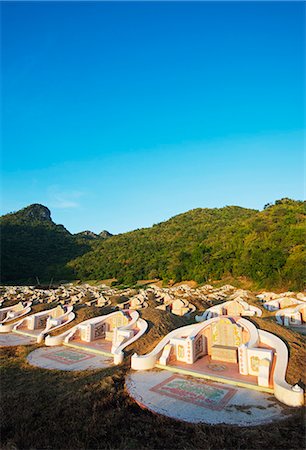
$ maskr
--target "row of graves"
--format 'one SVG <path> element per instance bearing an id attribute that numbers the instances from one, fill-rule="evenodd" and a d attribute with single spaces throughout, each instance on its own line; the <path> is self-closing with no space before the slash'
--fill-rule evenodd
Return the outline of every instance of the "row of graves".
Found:
<path id="1" fill-rule="evenodd" d="M 96 360 L 101 362 L 103 368 L 105 356 L 109 363 L 120 364 L 124 356 L 123 349 L 141 337 L 145 332 L 148 326 L 147 322 L 141 318 L 136 310 L 127 310 L 117 311 L 89 319 L 67 329 L 67 325 L 74 320 L 75 316 L 72 305 L 68 306 L 59 305 L 54 308 L 32 314 L 22 318 L 16 316 L 17 320 L 7 325 L 1 323 L 0 334 L 0 346 L 23 345 L 29 345 L 35 343 L 44 343 L 46 347 L 57 348 L 50 354 L 49 349 L 43 348 L 36 350 L 29 355 L 29 361 L 35 362 L 36 358 L 41 362 L 36 365 L 44 366 L 40 356 L 57 363 L 57 367 L 52 367 L 66 370 L 68 365 L 78 362 L 86 361 L 85 365 L 74 367 L 73 370 L 91 368 L 91 362 L 95 363 L 94 368 L 100 367 Z M 68 351 L 58 350 L 61 346 L 72 348 Z M 53 332 L 65 327 L 65 331 L 59 334 Z M 91 354 L 98 356 L 94 361 L 89 361 Z"/>
<path id="2" fill-rule="evenodd" d="M 34 286 L 14 286 L 2 287 L 1 297 L 2 303 L 5 302 L 15 300 L 23 301 L 30 301 L 34 304 L 43 303 L 50 303 L 57 302 L 63 305 L 68 303 L 72 305 L 80 304 L 90 299 L 98 299 L 101 294 L 100 293 L 103 288 L 97 288 L 88 284 L 80 285 L 66 284 L 53 289 L 51 288 L 44 289 L 37 288 Z"/>
<path id="3" fill-rule="evenodd" d="M 306 297 L 305 293 L 286 292 L 278 294 L 271 292 L 265 292 L 256 296 L 261 301 L 263 306 L 267 311 L 274 312 L 277 323 L 291 328 L 306 334 Z"/>
<path id="4" fill-rule="evenodd" d="M 196 288 L 192 288 L 186 284 L 181 284 L 181 285 L 168 288 L 161 288 L 154 285 L 150 286 L 147 292 L 154 294 L 156 301 L 161 304 L 156 308 L 158 309 L 168 311 L 176 315 L 182 316 L 186 315 L 188 316 L 196 311 L 196 306 L 191 302 L 197 299 L 198 303 L 205 303 L 212 306 L 217 302 L 221 302 L 228 298 L 246 295 L 246 291 L 237 289 L 230 285 L 226 285 L 217 288 L 210 285 L 206 285 Z"/>
<path id="5" fill-rule="evenodd" d="M 2 294 L 0 300 L 0 305 L 7 301 L 19 300 L 17 304 L 4 308 L 0 312 L 0 331 L 5 326 L 7 331 L 9 327 L 9 323 L 29 313 L 31 306 L 40 303 L 57 303 L 63 306 L 94 306 L 101 307 L 110 306 L 115 310 L 122 310 L 126 309 L 139 310 L 148 307 L 148 299 L 151 294 L 159 304 L 156 308 L 180 316 L 189 316 L 196 311 L 196 306 L 190 300 L 204 301 L 209 307 L 202 314 L 195 317 L 197 322 L 203 321 L 213 317 L 225 315 L 232 316 L 240 315 L 245 316 L 261 316 L 262 312 L 260 308 L 248 303 L 250 296 L 250 292 L 240 289 L 235 289 L 232 285 L 227 285 L 217 288 L 207 285 L 194 289 L 185 284 L 170 288 L 160 288 L 153 285 L 146 289 L 142 289 L 138 292 L 132 289 L 120 290 L 103 285 L 93 286 L 86 284 L 78 285 L 68 284 L 55 289 L 36 289 L 30 286 L 18 286 L 2 287 Z M 262 302 L 264 308 L 269 311 L 276 311 L 276 321 L 285 326 L 295 327 L 300 330 L 304 329 L 306 325 L 306 297 L 304 293 L 297 293 L 287 292 L 280 294 L 268 292 L 257 295 L 258 301 Z M 116 296 L 121 300 L 114 307 L 111 300 Z"/>
<path id="6" fill-rule="evenodd" d="M 196 316 L 195 318 L 197 322 L 201 322 L 209 319 L 214 317 L 223 316 L 254 316 L 261 317 L 262 313 L 261 309 L 255 306 L 249 304 L 244 300 L 240 296 L 232 300 L 213 306 L 209 308 L 200 316 Z"/>
<path id="7" fill-rule="evenodd" d="M 131 368 L 138 371 L 149 370 L 156 368 L 168 371 L 207 380 L 211 380 L 255 390 L 274 394 L 278 400 L 288 405 L 295 406 L 303 405 L 304 399 L 303 389 L 299 385 L 291 386 L 286 382 L 285 377 L 288 361 L 288 349 L 282 340 L 271 333 L 258 329 L 246 318 L 254 316 L 260 317 L 263 313 L 260 308 L 248 303 L 248 299 L 255 297 L 245 290 L 235 288 L 229 285 L 216 289 L 209 285 L 195 290 L 198 296 L 207 302 L 208 298 L 212 303 L 219 302 L 209 308 L 200 316 L 195 316 L 196 324 L 186 326 L 170 332 L 148 355 L 133 355 L 131 362 Z M 174 289 L 180 295 L 184 290 L 186 298 L 190 298 L 191 289 L 186 285 Z M 176 294 L 169 289 L 167 293 L 169 301 Z M 296 295 L 302 301 L 304 294 L 300 293 Z M 222 299 L 227 301 L 219 303 Z"/>
<path id="8" fill-rule="evenodd" d="M 3 286 L 1 289 L 0 307 L 5 303 L 18 300 L 22 302 L 29 301 L 33 304 L 44 303 L 50 303 L 57 302 L 63 305 L 78 305 L 97 306 L 101 307 L 109 305 L 111 303 L 110 299 L 115 296 L 119 296 L 129 298 L 131 296 L 132 306 L 136 306 L 142 304 L 146 297 L 144 289 L 138 293 L 131 289 L 120 290 L 101 284 L 97 286 L 93 286 L 86 284 L 76 285 L 69 283 L 54 289 L 42 289 L 31 286 Z"/>
<path id="9" fill-rule="evenodd" d="M 120 290 L 102 284 L 98 286 L 92 286 L 88 284 L 74 285 L 71 283 L 59 287 L 55 289 L 37 289 L 33 286 L 18 286 L 2 287 L 0 302 L 0 307 L 7 301 L 13 302 L 19 300 L 20 305 L 16 308 L 22 310 L 22 306 L 29 302 L 34 305 L 36 304 L 53 303 L 57 302 L 62 305 L 83 306 L 92 306 L 103 307 L 111 305 L 113 297 L 123 298 L 116 306 L 116 309 L 127 309 L 140 310 L 148 307 L 148 296 L 153 294 L 158 304 L 157 308 L 180 316 L 192 314 L 196 309 L 191 300 L 196 299 L 200 301 L 204 301 L 209 305 L 225 300 L 231 293 L 236 296 L 241 295 L 240 290 L 235 290 L 234 286 L 226 285 L 220 288 L 214 288 L 210 285 L 206 285 L 196 289 L 192 289 L 187 285 L 182 285 L 170 288 L 160 288 L 153 285 L 146 289 L 142 289 L 138 292 L 130 288 L 124 290 Z"/>
<path id="10" fill-rule="evenodd" d="M 0 318 L 2 319 L 0 325 L 0 344 L 1 342 L 1 334 L 3 337 L 3 333 L 13 333 L 30 338 L 30 341 L 34 341 L 38 343 L 42 342 L 47 334 L 69 324 L 75 317 L 73 310 L 73 306 L 63 306 L 59 305 L 54 308 L 38 312 L 24 317 L 28 313 L 31 311 L 31 302 L 27 302 L 24 306 L 21 301 L 16 306 L 0 309 Z M 20 306 L 20 309 L 16 309 Z"/>
<path id="11" fill-rule="evenodd" d="M 101 356 L 106 356 L 119 363 L 123 358 L 123 348 L 140 337 L 146 331 L 147 323 L 141 319 L 135 310 L 145 306 L 146 295 L 144 291 L 132 296 L 127 304 L 119 304 L 110 308 L 115 311 L 107 315 L 102 315 L 85 321 L 67 330 L 67 326 L 75 319 L 74 307 L 96 306 L 101 307 L 110 306 L 112 297 L 118 295 L 118 290 L 105 285 L 91 286 L 87 284 L 79 285 L 68 284 L 55 289 L 36 289 L 32 286 L 21 287 L 17 286 L 9 287 L 2 287 L 1 297 L 2 303 L 7 302 L 11 303 L 14 298 L 19 300 L 18 303 L 0 309 L 0 346 L 29 344 L 45 342 L 46 346 L 64 346 L 75 348 Z M 58 303 L 55 307 L 31 314 L 32 306 L 42 303 Z M 120 296 L 134 294 L 134 290 L 129 289 L 120 292 Z M 62 327 L 66 327 L 64 333 L 58 334 Z M 69 355 L 75 355 L 77 351 L 71 351 Z"/>
<path id="12" fill-rule="evenodd" d="M 196 288 L 192 288 L 186 284 L 181 284 L 181 285 L 168 288 L 160 288 L 154 285 L 150 286 L 151 291 L 158 297 L 162 298 L 167 295 L 173 299 L 177 297 L 181 299 L 191 300 L 194 299 L 207 302 L 209 304 L 213 305 L 214 302 L 219 301 L 225 300 L 229 296 L 235 292 L 239 293 L 242 290 L 238 290 L 230 285 L 226 285 L 217 288 L 210 285 L 204 285 L 200 287 Z"/>
<path id="13" fill-rule="evenodd" d="M 180 297 L 176 294 L 183 292 L 181 289 L 177 289 L 174 294 L 174 291 L 158 288 L 152 288 L 148 290 L 155 296 L 155 301 L 161 304 L 155 308 L 160 310 L 167 311 L 175 315 L 182 316 L 188 316 L 196 310 L 195 306 L 188 301 L 184 296 Z"/>
<path id="14" fill-rule="evenodd" d="M 248 303 L 249 292 L 226 286 L 215 291 L 209 287 L 199 288 L 197 294 L 207 299 L 207 295 L 216 295 L 217 299 L 210 297 L 212 301 L 227 300 L 210 307 L 201 315 L 195 316 L 195 323 L 175 329 L 161 339 L 152 351 L 143 355 L 134 354 L 131 358 L 131 371 L 126 381 L 128 392 L 141 405 L 162 413 L 165 409 L 165 397 L 172 400 L 173 411 L 177 411 L 177 405 L 181 405 L 183 421 L 186 401 L 195 408 L 209 408 L 218 412 L 236 399 L 246 403 L 253 397 L 247 392 L 256 392 L 274 396 L 280 403 L 293 407 L 303 406 L 304 402 L 304 391 L 299 385 L 289 385 L 285 380 L 289 356 L 287 347 L 281 339 L 272 333 L 257 328 L 247 317 L 261 315 L 262 310 Z M 123 363 L 125 355 L 124 349 L 142 337 L 147 332 L 148 324 L 140 315 L 139 310 L 148 307 L 148 298 L 152 293 L 162 306 L 172 305 L 171 313 L 181 315 L 195 311 L 189 301 L 193 290 L 187 286 L 165 289 L 153 287 L 135 293 L 132 289 L 124 293 L 131 296 L 127 302 L 118 303 L 111 313 L 97 316 L 74 325 L 74 304 L 61 303 L 61 297 L 56 307 L 29 315 L 33 300 L 27 300 L 32 294 L 30 287 L 21 292 L 14 291 L 20 301 L 15 305 L 0 309 L 0 346 L 11 345 L 26 345 L 36 343 L 42 344 L 27 356 L 29 364 L 47 369 L 82 370 L 103 368 Z M 117 290 L 102 286 L 89 290 L 95 297 L 95 306 L 103 297 L 103 305 L 108 303 L 112 295 L 118 294 Z M 257 299 L 265 303 L 275 300 L 284 305 L 282 298 L 299 300 L 298 306 L 305 304 L 302 295 L 284 295 L 271 299 L 262 295 Z M 60 290 L 60 296 L 69 292 L 75 294 L 73 285 Z M 162 409 L 153 407 L 160 398 Z M 3 300 L 10 299 L 13 291 L 6 291 L 7 296 Z M 78 286 L 80 292 L 86 291 L 86 285 Z M 45 298 L 48 304 L 49 292 Z M 143 375 L 147 378 L 144 384 Z M 65 327 L 62 333 L 60 327 Z"/>
<path id="15" fill-rule="evenodd" d="M 117 308 L 120 310 L 127 309 L 138 310 L 143 309 L 148 307 L 148 296 L 146 291 L 142 289 L 138 294 L 134 295 L 130 298 L 128 298 L 122 302 L 121 302 L 117 304 Z"/>

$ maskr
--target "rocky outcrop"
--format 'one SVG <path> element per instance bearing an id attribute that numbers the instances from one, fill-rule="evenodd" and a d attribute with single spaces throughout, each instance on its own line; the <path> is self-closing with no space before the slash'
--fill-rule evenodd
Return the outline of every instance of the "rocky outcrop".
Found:
<path id="1" fill-rule="evenodd" d="M 112 234 L 106 230 L 103 230 L 100 234 L 99 232 L 99 237 L 103 239 L 104 239 L 108 238 L 114 235 Z"/>
<path id="2" fill-rule="evenodd" d="M 25 208 L 24 208 L 16 213 L 14 214 L 18 215 L 19 220 L 20 219 L 31 221 L 43 221 L 52 222 L 50 210 L 45 206 L 40 204 L 32 204 Z"/>
<path id="3" fill-rule="evenodd" d="M 88 239 L 97 239 L 99 236 L 93 232 L 89 230 L 85 230 L 85 231 L 77 233 L 77 234 L 74 235 L 77 237 L 82 237 Z"/>
<path id="4" fill-rule="evenodd" d="M 89 230 L 85 230 L 85 231 L 75 234 L 75 236 L 84 238 L 89 239 L 106 239 L 114 235 L 105 230 L 102 231 L 99 235 Z"/>

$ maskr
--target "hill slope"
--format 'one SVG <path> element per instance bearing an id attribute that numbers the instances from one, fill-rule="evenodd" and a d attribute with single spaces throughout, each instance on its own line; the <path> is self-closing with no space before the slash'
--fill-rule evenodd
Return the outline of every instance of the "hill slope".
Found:
<path id="1" fill-rule="evenodd" d="M 112 237 L 105 241 L 95 242 L 91 251 L 69 263 L 78 278 L 92 278 L 102 279 L 114 277 L 125 283 L 131 283 L 141 279 L 161 278 L 165 280 L 170 279 L 177 281 L 193 279 L 199 282 L 205 282 L 211 279 L 219 279 L 226 275 L 248 277 L 261 286 L 280 286 L 285 285 L 294 289 L 302 288 L 305 277 L 305 264 L 306 260 L 305 245 L 305 202 L 284 199 L 266 207 L 262 212 L 233 206 L 217 209 L 196 209 L 177 216 L 167 221 L 146 229 L 142 229 Z"/>
<path id="2" fill-rule="evenodd" d="M 23 281 L 38 276 L 44 279 L 60 279 L 67 278 L 96 279 L 117 278 L 120 282 L 133 283 L 140 279 L 158 278 L 177 281 L 193 279 L 200 283 L 230 275 L 234 277 L 245 276 L 256 282 L 259 287 L 286 286 L 293 289 L 301 289 L 304 283 L 306 258 L 305 245 L 306 238 L 305 223 L 305 202 L 283 199 L 259 211 L 233 206 L 229 206 L 219 209 L 196 209 L 174 217 L 167 221 L 148 228 L 101 239 L 91 239 L 71 234 L 61 225 L 57 225 L 52 222 L 49 210 L 41 205 L 32 205 L 16 213 L 3 216 L 0 220 L 2 235 L 2 281 Z"/>
<path id="3" fill-rule="evenodd" d="M 73 277 L 73 270 L 66 265 L 67 262 L 89 250 L 90 246 L 84 240 L 76 238 L 72 235 L 61 225 L 57 225 L 52 221 L 49 209 L 42 205 L 35 204 L 27 207 L 15 213 L 9 214 L 1 217 L 0 221 L 1 231 L 1 278 L 3 282 L 23 281 L 26 282 L 36 283 L 36 277 L 45 280 L 50 280 L 52 277 L 58 280 Z"/>

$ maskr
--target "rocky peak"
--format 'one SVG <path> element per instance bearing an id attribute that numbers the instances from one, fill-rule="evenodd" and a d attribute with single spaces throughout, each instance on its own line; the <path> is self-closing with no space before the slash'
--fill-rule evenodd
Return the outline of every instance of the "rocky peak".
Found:
<path id="1" fill-rule="evenodd" d="M 100 234 L 99 232 L 99 237 L 105 239 L 110 237 L 114 235 L 112 234 L 106 230 L 103 230 Z"/>
<path id="2" fill-rule="evenodd" d="M 25 219 L 41 221 L 45 221 L 52 222 L 50 210 L 45 206 L 40 204 L 32 204 L 18 212 Z"/>
<path id="3" fill-rule="evenodd" d="M 110 237 L 113 236 L 112 234 L 105 230 L 104 229 L 101 233 L 97 234 L 91 231 L 87 230 L 86 230 L 76 234 L 76 236 L 88 239 L 105 239 Z"/>
<path id="4" fill-rule="evenodd" d="M 93 232 L 89 230 L 85 230 L 85 231 L 78 233 L 77 232 L 77 236 L 85 237 L 86 238 L 91 239 L 95 239 L 99 237 L 98 235 Z"/>

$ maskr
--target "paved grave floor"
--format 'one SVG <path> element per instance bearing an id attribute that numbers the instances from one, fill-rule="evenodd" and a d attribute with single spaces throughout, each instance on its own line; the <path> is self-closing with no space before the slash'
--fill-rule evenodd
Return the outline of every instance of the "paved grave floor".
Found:
<path id="1" fill-rule="evenodd" d="M 30 345 L 36 343 L 36 341 L 35 337 L 25 336 L 14 333 L 2 333 L 4 334 L 0 334 L 0 347 L 14 346 L 23 345 Z"/>
<path id="2" fill-rule="evenodd" d="M 179 374 L 174 374 L 165 370 L 153 370 L 151 371 L 133 371 L 126 377 L 126 387 L 128 392 L 140 406 L 160 414 L 176 419 L 194 423 L 204 422 L 210 424 L 219 424 L 223 423 L 241 426 L 257 425 L 282 420 L 294 411 L 277 401 L 273 395 L 226 384 L 219 383 Z"/>
<path id="3" fill-rule="evenodd" d="M 111 357 L 102 356 L 93 354 L 63 346 L 59 346 L 57 347 L 43 347 L 35 350 L 28 355 L 27 359 L 30 364 L 36 366 L 47 369 L 52 369 L 70 371 L 77 371 L 97 369 L 109 367 L 113 365 L 113 358 Z"/>

